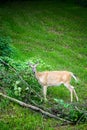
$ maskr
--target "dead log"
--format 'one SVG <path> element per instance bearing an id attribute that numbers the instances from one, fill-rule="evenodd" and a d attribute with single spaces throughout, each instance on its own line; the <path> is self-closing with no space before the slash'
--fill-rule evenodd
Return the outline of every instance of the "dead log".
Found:
<path id="1" fill-rule="evenodd" d="M 71 122 L 65 119 L 59 117 L 48 112 L 41 109 L 41 108 L 34 106 L 30 104 L 27 104 L 14 98 L 8 96 L 2 93 L 0 93 L 0 97 L 1 96 L 10 100 L 11 101 L 16 103 L 20 105 L 21 106 L 26 107 L 38 112 L 42 113 L 42 114 L 51 118 L 56 118 L 54 119 L 60 120 L 67 123 L 67 124 L 71 124 Z"/>

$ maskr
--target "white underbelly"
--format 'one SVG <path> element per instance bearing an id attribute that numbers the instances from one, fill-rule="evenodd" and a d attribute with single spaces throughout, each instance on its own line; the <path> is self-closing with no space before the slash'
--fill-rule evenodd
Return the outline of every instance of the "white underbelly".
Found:
<path id="1" fill-rule="evenodd" d="M 62 82 L 58 83 L 48 83 L 47 86 L 59 86 L 64 83 Z"/>

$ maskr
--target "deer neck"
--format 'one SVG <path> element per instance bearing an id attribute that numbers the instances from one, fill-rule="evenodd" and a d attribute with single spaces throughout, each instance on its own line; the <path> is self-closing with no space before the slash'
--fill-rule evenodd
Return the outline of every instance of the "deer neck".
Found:
<path id="1" fill-rule="evenodd" d="M 34 73 L 34 74 L 36 78 L 37 80 L 38 78 L 38 73 L 36 69 Z"/>

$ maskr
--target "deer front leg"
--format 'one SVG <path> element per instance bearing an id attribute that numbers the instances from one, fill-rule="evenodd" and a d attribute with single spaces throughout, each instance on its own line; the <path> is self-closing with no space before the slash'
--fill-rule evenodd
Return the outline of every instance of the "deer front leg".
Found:
<path id="1" fill-rule="evenodd" d="M 43 91 L 44 101 L 47 101 L 46 95 L 47 91 L 47 86 L 43 86 Z"/>

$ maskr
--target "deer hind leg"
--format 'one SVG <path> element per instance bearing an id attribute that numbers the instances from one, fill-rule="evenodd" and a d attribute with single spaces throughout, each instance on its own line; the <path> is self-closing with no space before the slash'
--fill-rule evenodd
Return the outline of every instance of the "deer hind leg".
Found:
<path id="1" fill-rule="evenodd" d="M 69 84 L 64 84 L 69 91 L 70 91 L 71 97 L 71 103 L 73 100 L 73 93 L 74 87 Z"/>
<path id="2" fill-rule="evenodd" d="M 78 101 L 78 97 L 76 92 L 73 86 L 70 87 L 73 87 L 73 92 L 75 96 L 77 101 Z"/>
<path id="3" fill-rule="evenodd" d="M 78 101 L 78 97 L 74 88 L 74 87 L 69 84 L 64 84 L 70 92 L 71 94 L 71 103 L 73 100 L 73 93 L 75 96 L 77 101 Z"/>
<path id="4" fill-rule="evenodd" d="M 43 86 L 43 91 L 44 101 L 47 101 L 46 95 L 47 93 L 47 86 Z"/>

